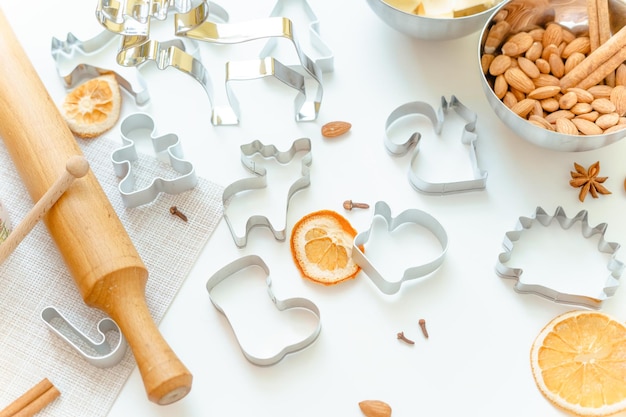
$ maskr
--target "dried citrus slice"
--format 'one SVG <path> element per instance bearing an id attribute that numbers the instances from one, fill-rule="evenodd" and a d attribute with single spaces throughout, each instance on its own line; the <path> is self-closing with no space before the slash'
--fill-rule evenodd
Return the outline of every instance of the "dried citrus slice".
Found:
<path id="1" fill-rule="evenodd" d="M 533 374 L 538 387 L 544 396 L 555 405 L 578 416 L 607 416 L 626 410 L 626 326 L 621 322 L 604 313 L 585 311 L 572 311 L 558 316 L 545 326 L 534 341 L 531 351 L 531 365 Z"/>
<path id="2" fill-rule="evenodd" d="M 97 137 L 113 127 L 119 118 L 121 106 L 121 96 L 119 86 L 114 74 L 107 74 L 89 80 L 75 88 L 66 96 L 62 106 L 63 115 L 71 131 L 76 135 L 82 138 L 90 138 Z"/>
<path id="3" fill-rule="evenodd" d="M 315 282 L 325 285 L 332 285 L 355 277 L 360 270 L 359 266 L 355 264 L 352 258 L 352 243 L 357 232 L 343 216 L 331 210 L 323 210 L 307 214 L 295 224 L 292 231 L 290 245 L 293 258 L 303 277 Z"/>

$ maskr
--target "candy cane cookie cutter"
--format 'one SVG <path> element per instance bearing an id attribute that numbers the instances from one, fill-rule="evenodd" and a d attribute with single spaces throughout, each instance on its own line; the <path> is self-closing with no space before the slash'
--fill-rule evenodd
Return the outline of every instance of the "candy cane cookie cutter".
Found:
<path id="1" fill-rule="evenodd" d="M 160 193 L 177 194 L 193 189 L 197 185 L 198 181 L 194 165 L 184 158 L 182 144 L 176 134 L 156 135 L 156 125 L 152 117 L 145 113 L 135 113 L 125 117 L 120 126 L 122 141 L 122 146 L 112 152 L 111 157 L 115 173 L 118 177 L 122 178 L 118 185 L 118 189 L 125 207 L 134 208 L 154 201 Z M 174 173 L 166 177 L 164 173 L 156 173 L 146 186 L 137 186 L 138 169 L 132 166 L 139 160 L 135 139 L 129 138 L 134 131 L 147 131 L 151 131 L 149 139 L 155 154 L 165 154 Z"/>
<path id="2" fill-rule="evenodd" d="M 258 153 L 265 158 L 273 158 L 283 165 L 292 161 L 298 153 L 304 153 L 301 160 L 301 176 L 293 182 L 288 191 L 286 207 L 286 217 L 287 219 L 291 199 L 298 191 L 302 190 L 310 185 L 310 167 L 312 163 L 311 142 L 309 138 L 301 138 L 294 141 L 289 149 L 281 152 L 275 145 L 265 145 L 257 140 L 241 146 L 241 161 L 245 168 L 256 176 L 236 181 L 225 188 L 222 195 L 224 211 L 224 217 L 236 245 L 240 248 L 245 247 L 251 230 L 257 227 L 267 227 L 278 241 L 284 241 L 286 237 L 286 225 L 280 229 L 275 228 L 268 217 L 260 215 L 253 215 L 247 219 L 244 236 L 238 236 L 227 212 L 227 207 L 235 195 L 247 191 L 267 188 L 267 169 L 257 165 L 251 157 Z"/>
<path id="3" fill-rule="evenodd" d="M 117 324 L 111 319 L 107 317 L 100 320 L 97 325 L 98 332 L 100 341 L 94 341 L 76 327 L 63 315 L 54 306 L 48 306 L 42 310 L 41 315 L 42 319 L 50 329 L 62 339 L 74 350 L 87 361 L 94 366 L 101 368 L 108 368 L 116 365 L 124 358 L 127 348 L 127 343 Z M 117 342 L 111 344 L 111 338 L 108 337 L 109 332 L 114 332 L 118 335 Z"/>
<path id="4" fill-rule="evenodd" d="M 413 148 L 408 176 L 411 184 L 416 190 L 429 194 L 445 194 L 485 189 L 487 180 L 487 171 L 481 169 L 478 163 L 476 145 L 478 137 L 475 131 L 477 115 L 459 101 L 456 97 L 452 96 L 449 102 L 442 96 L 440 108 L 436 111 L 430 104 L 421 101 L 409 102 L 398 107 L 388 116 L 385 126 L 384 144 L 388 152 L 394 156 L 402 156 L 406 154 Z M 473 179 L 447 182 L 430 182 L 423 179 L 416 173 L 414 169 L 419 151 L 419 145 L 422 136 L 420 132 L 415 132 L 405 141 L 401 143 L 394 143 L 387 134 L 388 130 L 397 120 L 410 115 L 422 115 L 428 118 L 432 124 L 436 134 L 440 136 L 447 115 L 451 109 L 467 122 L 462 130 L 461 142 L 469 147 L 468 151 L 473 173 Z"/>
<path id="5" fill-rule="evenodd" d="M 436 271 L 443 264 L 448 246 L 448 236 L 446 231 L 439 221 L 431 215 L 419 209 L 407 209 L 395 217 L 391 216 L 391 209 L 385 201 L 378 201 L 375 206 L 374 217 L 380 217 L 386 222 L 389 233 L 405 224 L 412 223 L 423 227 L 437 238 L 441 246 L 441 250 L 438 255 L 426 263 L 406 269 L 399 280 L 388 280 L 370 260 L 361 248 L 369 241 L 372 228 L 357 234 L 353 241 L 352 256 L 355 263 L 360 266 L 363 271 L 382 293 L 389 295 L 397 293 L 405 282 L 424 277 Z"/>
<path id="6" fill-rule="evenodd" d="M 620 247 L 619 243 L 606 241 L 604 237 L 608 226 L 605 222 L 592 227 L 588 223 L 588 213 L 585 209 L 580 211 L 573 217 L 568 217 L 563 208 L 558 206 L 553 215 L 549 215 L 543 208 L 537 207 L 534 214 L 529 217 L 520 216 L 514 230 L 505 233 L 503 244 L 505 251 L 499 254 L 495 270 L 498 276 L 515 281 L 514 290 L 519 293 L 537 295 L 557 303 L 577 306 L 594 309 L 599 309 L 604 301 L 614 295 L 619 285 L 619 281 L 624 269 L 624 264 L 616 258 L 616 253 Z M 524 276 L 522 268 L 514 268 L 507 266 L 517 241 L 521 239 L 525 231 L 537 224 L 547 227 L 556 220 L 563 230 L 568 229 L 580 221 L 583 238 L 589 238 L 598 234 L 599 238 L 597 247 L 598 251 L 609 255 L 607 266 L 609 273 L 600 292 L 592 294 L 579 294 L 564 292 L 542 285 L 529 283 Z"/>
<path id="7" fill-rule="evenodd" d="M 321 331 L 321 316 L 319 308 L 311 301 L 305 298 L 296 297 L 298 298 L 278 299 L 272 289 L 272 282 L 269 268 L 265 262 L 257 255 L 248 255 L 235 260 L 223 267 L 212 275 L 206 283 L 206 287 L 212 304 L 227 320 L 243 354 L 248 361 L 256 365 L 263 366 L 273 365 L 279 362 L 287 355 L 304 349 L 314 343 L 318 337 Z M 297 342 L 283 347 L 276 354 L 266 357 L 260 357 L 253 355 L 244 349 L 228 317 L 222 308 L 212 295 L 213 289 L 222 282 L 237 273 L 251 267 L 258 267 L 262 269 L 266 276 L 267 293 L 273 303 L 279 311 L 283 311 L 291 309 L 303 309 L 309 311 L 315 318 L 317 323 L 315 327 L 309 335 Z"/>

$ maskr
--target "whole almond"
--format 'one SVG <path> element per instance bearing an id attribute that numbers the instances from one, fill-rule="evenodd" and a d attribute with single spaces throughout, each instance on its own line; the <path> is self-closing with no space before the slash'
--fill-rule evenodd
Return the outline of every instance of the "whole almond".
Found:
<path id="1" fill-rule="evenodd" d="M 614 103 L 608 98 L 596 98 L 591 104 L 592 108 L 602 114 L 612 113 L 616 111 L 616 107 Z"/>
<path id="2" fill-rule="evenodd" d="M 544 117 L 540 117 L 536 115 L 531 115 L 528 120 L 541 127 L 548 130 L 553 131 L 555 130 L 555 127 L 547 121 Z"/>
<path id="3" fill-rule="evenodd" d="M 575 124 L 570 120 L 566 118 L 559 118 L 555 120 L 556 132 L 571 135 L 578 135 L 579 132 Z"/>
<path id="4" fill-rule="evenodd" d="M 604 131 L 604 134 L 614 133 L 614 132 L 622 130 L 626 128 L 626 124 L 618 124 L 609 128 Z"/>
<path id="5" fill-rule="evenodd" d="M 489 74 L 496 76 L 503 74 L 506 70 L 510 68 L 512 60 L 508 55 L 497 55 L 493 60 L 489 66 Z"/>
<path id="6" fill-rule="evenodd" d="M 575 117 L 574 113 L 568 110 L 557 110 L 546 115 L 546 120 L 550 123 L 556 123 L 556 120 L 563 118 L 566 119 L 571 119 Z"/>
<path id="7" fill-rule="evenodd" d="M 574 88 L 569 88 L 568 87 L 567 92 L 573 92 L 575 93 L 577 97 L 577 101 L 580 103 L 591 103 L 594 99 L 595 97 L 588 90 L 580 89 L 582 88 L 572 87 Z"/>
<path id="8" fill-rule="evenodd" d="M 538 77 L 534 79 L 533 80 L 534 83 L 536 88 L 549 85 L 554 86 L 560 86 L 559 79 L 550 74 L 544 73 Z"/>
<path id="9" fill-rule="evenodd" d="M 581 115 L 587 113 L 589 113 L 593 111 L 591 104 L 587 103 L 582 103 L 578 102 L 572 107 L 569 110 L 576 115 Z"/>
<path id="10" fill-rule="evenodd" d="M 512 36 L 502 45 L 501 52 L 506 55 L 513 56 L 524 54 L 532 45 L 534 41 L 531 35 L 526 32 L 518 32 Z"/>
<path id="11" fill-rule="evenodd" d="M 505 79 L 510 86 L 526 94 L 530 93 L 530 92 L 536 88 L 531 78 L 526 75 L 521 69 L 517 68 L 509 68 L 504 74 Z"/>
<path id="12" fill-rule="evenodd" d="M 572 53 L 579 52 L 586 55 L 590 53 L 591 47 L 590 40 L 588 36 L 579 36 L 574 39 L 570 42 L 567 45 L 562 52 L 561 55 L 562 58 L 567 59 Z"/>
<path id="13" fill-rule="evenodd" d="M 483 54 L 481 57 L 481 66 L 482 72 L 483 74 L 487 74 L 490 66 L 493 61 L 496 57 L 492 54 Z"/>
<path id="14" fill-rule="evenodd" d="M 521 56 L 517 58 L 517 62 L 520 69 L 527 75 L 532 79 L 536 78 L 540 75 L 540 71 L 533 61 L 525 57 Z"/>
<path id="15" fill-rule="evenodd" d="M 528 98 L 540 100 L 548 98 L 553 97 L 560 92 L 560 87 L 556 86 L 542 86 L 544 87 L 539 87 L 533 90 L 528 94 Z"/>
<path id="16" fill-rule="evenodd" d="M 579 131 L 585 135 L 597 135 L 603 133 L 603 129 L 601 128 L 595 123 L 591 121 L 580 118 L 575 117 L 574 119 L 571 119 L 572 123 L 576 126 Z"/>
<path id="17" fill-rule="evenodd" d="M 537 27 L 533 29 L 531 29 L 528 33 L 530 34 L 534 41 L 538 41 L 541 42 L 544 36 L 545 30 L 545 29 L 541 27 Z"/>
<path id="18" fill-rule="evenodd" d="M 526 118 L 530 112 L 534 109 L 536 100 L 526 98 L 520 101 L 513 106 L 511 110 L 522 118 Z"/>
<path id="19" fill-rule="evenodd" d="M 615 109 L 616 113 L 623 117 L 626 112 L 626 86 L 622 85 L 616 85 L 613 89 L 609 98 L 611 102 L 615 105 Z"/>
<path id="20" fill-rule="evenodd" d="M 586 55 L 583 54 L 579 52 L 574 52 L 567 58 L 564 64 L 564 70 L 566 74 L 579 64 L 585 59 Z"/>
<path id="21" fill-rule="evenodd" d="M 540 58 L 534 61 L 534 62 L 541 74 L 550 74 L 551 70 L 550 65 L 548 61 L 542 58 Z"/>
<path id="22" fill-rule="evenodd" d="M 531 46 L 525 53 L 525 57 L 533 62 L 540 58 L 543 50 L 543 46 L 541 42 L 539 41 L 535 41 Z"/>
<path id="23" fill-rule="evenodd" d="M 621 85 L 626 85 L 626 64 L 621 63 L 617 68 L 615 72 L 615 82 L 616 86 Z"/>
<path id="24" fill-rule="evenodd" d="M 510 109 L 515 105 L 518 101 L 514 94 L 512 92 L 508 91 L 507 91 L 502 99 L 503 104 L 506 106 Z"/>
<path id="25" fill-rule="evenodd" d="M 541 105 L 544 110 L 549 113 L 556 111 L 559 109 L 559 103 L 557 99 L 553 98 L 549 98 L 541 100 Z"/>
<path id="26" fill-rule="evenodd" d="M 548 44 L 550 45 L 544 46 L 542 53 L 541 58 L 547 61 L 550 55 L 555 54 L 559 54 L 560 56 L 560 52 L 558 46 L 554 44 Z"/>
<path id="27" fill-rule="evenodd" d="M 509 86 L 503 74 L 496 76 L 494 83 L 494 88 L 493 86 L 494 94 L 500 99 L 502 99 L 509 89 Z"/>
<path id="28" fill-rule="evenodd" d="M 620 117 L 617 113 L 605 113 L 607 114 L 602 114 L 597 118 L 595 122 L 598 126 L 604 130 L 609 128 L 617 124 L 618 124 Z"/>
<path id="29" fill-rule="evenodd" d="M 392 411 L 390 406 L 386 403 L 382 401 L 376 400 L 365 400 L 358 403 L 361 410 L 366 417 L 390 417 Z"/>
<path id="30" fill-rule="evenodd" d="M 560 45 L 563 40 L 563 35 L 562 28 L 559 24 L 555 23 L 550 23 L 546 26 L 542 41 L 543 46 L 546 47 L 551 44 Z"/>
<path id="31" fill-rule="evenodd" d="M 560 78 L 565 74 L 565 68 L 564 63 L 560 56 L 556 54 L 551 54 L 548 58 L 548 62 L 550 65 L 551 72 L 555 77 Z"/>
<path id="32" fill-rule="evenodd" d="M 576 103 L 577 105 L 577 97 L 575 93 L 573 92 L 568 92 L 560 97 L 559 102 L 559 107 L 562 109 L 566 109 L 568 110 L 572 108 Z"/>
<path id="33" fill-rule="evenodd" d="M 613 87 L 611 87 L 607 85 L 595 85 L 590 87 L 586 90 L 591 94 L 592 94 L 595 99 L 602 98 L 609 98 Z"/>
<path id="34" fill-rule="evenodd" d="M 352 125 L 350 123 L 341 121 L 334 121 L 326 124 L 322 126 L 321 131 L 322 136 L 330 138 L 335 137 L 342 135 L 346 133 L 350 130 Z"/>
<path id="35" fill-rule="evenodd" d="M 590 112 L 579 114 L 576 115 L 576 118 L 588 120 L 594 122 L 597 120 L 600 115 L 597 111 L 590 111 Z"/>

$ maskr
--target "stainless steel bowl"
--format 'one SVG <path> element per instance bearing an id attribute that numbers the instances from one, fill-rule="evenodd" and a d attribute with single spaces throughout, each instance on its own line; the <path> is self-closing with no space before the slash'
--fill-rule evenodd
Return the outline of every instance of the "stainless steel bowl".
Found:
<path id="1" fill-rule="evenodd" d="M 529 142 L 540 147 L 558 151 L 566 151 L 577 152 L 598 149 L 614 143 L 626 137 L 626 129 L 607 134 L 595 135 L 569 135 L 547 130 L 537 126 L 520 117 L 509 109 L 495 94 L 493 90 L 493 77 L 483 74 L 481 69 L 481 82 L 488 101 L 496 114 L 516 135 Z M 544 9 L 543 20 L 553 20 L 575 31 L 584 31 L 588 29 L 588 22 L 585 0 L 546 0 L 547 5 Z M 501 9 L 506 8 L 510 10 L 527 11 L 529 15 L 533 15 L 533 19 L 542 20 L 542 16 L 537 15 L 537 3 L 527 0 L 509 0 L 496 8 L 486 23 L 481 33 L 478 49 L 478 62 L 479 68 L 482 54 L 487 35 L 495 17 Z M 611 25 L 613 34 L 623 26 L 621 19 L 626 17 L 623 0 L 610 0 Z"/>
<path id="2" fill-rule="evenodd" d="M 491 16 L 493 9 L 497 6 L 479 13 L 464 17 L 450 18 L 434 18 L 416 15 L 412 13 L 408 13 L 393 7 L 382 0 L 366 0 L 369 6 L 381 20 L 393 28 L 400 32 L 415 38 L 426 40 L 448 40 L 463 37 L 479 31 L 484 25 L 486 20 Z"/>

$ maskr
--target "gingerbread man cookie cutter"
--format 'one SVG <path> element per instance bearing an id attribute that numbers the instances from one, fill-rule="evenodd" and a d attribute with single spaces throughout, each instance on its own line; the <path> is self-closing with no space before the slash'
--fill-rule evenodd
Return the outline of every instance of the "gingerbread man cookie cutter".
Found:
<path id="1" fill-rule="evenodd" d="M 459 101 L 456 97 L 452 96 L 449 102 L 442 96 L 441 105 L 437 111 L 427 103 L 419 101 L 405 103 L 394 110 L 386 119 L 384 142 L 387 151 L 394 156 L 400 156 L 404 155 L 414 148 L 410 164 L 409 175 L 409 181 L 416 190 L 429 194 L 447 194 L 468 191 L 481 190 L 486 188 L 487 172 L 481 169 L 478 163 L 476 144 L 478 137 L 475 131 L 477 115 Z M 413 133 L 408 140 L 401 143 L 395 143 L 388 137 L 387 132 L 393 123 L 404 117 L 417 114 L 427 117 L 431 122 L 437 135 L 441 134 L 446 115 L 450 110 L 454 110 L 456 114 L 463 118 L 466 122 L 461 135 L 461 142 L 469 147 L 469 156 L 472 167 L 473 179 L 447 182 L 430 182 L 423 179 L 413 170 L 419 151 L 419 145 L 422 135 L 418 132 Z"/>
<path id="2" fill-rule="evenodd" d="M 520 216 L 515 229 L 505 233 L 503 244 L 505 251 L 499 254 L 495 270 L 498 276 L 515 281 L 514 290 L 519 293 L 534 294 L 558 303 L 578 306 L 595 309 L 599 309 L 604 301 L 614 295 L 619 285 L 619 281 L 624 269 L 624 264 L 616 259 L 616 253 L 620 247 L 619 243 L 606 241 L 604 237 L 607 226 L 605 222 L 592 227 L 588 221 L 588 214 L 587 210 L 582 210 L 573 217 L 568 217 L 562 207 L 557 207 L 553 215 L 549 215 L 543 208 L 537 207 L 533 215 L 529 217 Z M 507 264 L 511 257 L 515 244 L 522 236 L 526 230 L 537 224 L 547 227 L 556 220 L 563 229 L 568 229 L 576 223 L 580 223 L 583 237 L 588 238 L 599 235 L 598 251 L 609 255 L 607 266 L 609 273 L 599 294 L 578 294 L 560 291 L 543 285 L 530 283 L 523 275 L 523 268 L 510 268 Z"/>
<path id="3" fill-rule="evenodd" d="M 237 259 L 223 267 L 212 275 L 206 283 L 206 288 L 209 294 L 210 299 L 215 308 L 225 317 L 234 333 L 240 348 L 243 354 L 248 361 L 256 365 L 263 366 L 273 365 L 279 362 L 287 355 L 304 349 L 314 343 L 318 337 L 321 331 L 321 317 L 319 308 L 311 301 L 305 298 L 290 298 L 281 300 L 276 297 L 272 289 L 272 282 L 269 268 L 265 262 L 257 255 L 249 255 L 244 257 Z M 317 324 L 309 335 L 297 342 L 283 347 L 276 354 L 266 357 L 258 357 L 248 352 L 242 345 L 238 338 L 228 317 L 220 305 L 212 296 L 212 292 L 215 287 L 238 272 L 253 267 L 258 267 L 262 269 L 266 276 L 267 293 L 271 300 L 279 311 L 283 311 L 297 308 L 306 310 L 314 315 Z"/>

